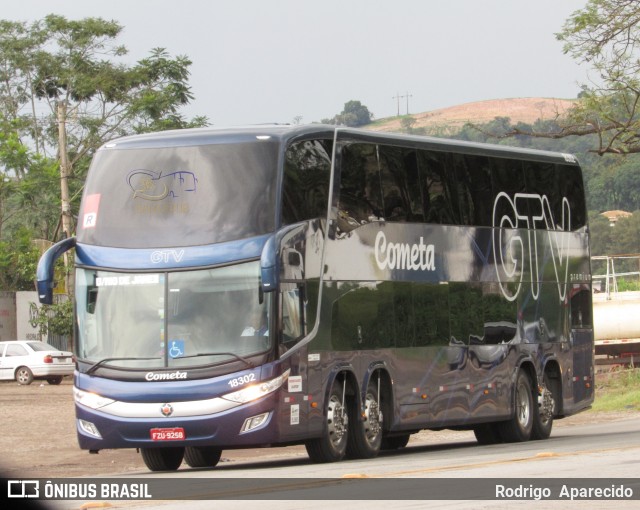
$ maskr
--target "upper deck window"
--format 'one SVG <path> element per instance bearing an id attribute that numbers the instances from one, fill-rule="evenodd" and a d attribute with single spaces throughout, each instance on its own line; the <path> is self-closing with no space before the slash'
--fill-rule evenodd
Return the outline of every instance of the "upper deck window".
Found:
<path id="1" fill-rule="evenodd" d="M 111 247 L 136 248 L 201 245 L 246 238 L 271 232 L 275 229 L 275 198 L 277 174 L 278 141 L 260 140 L 253 142 L 152 148 L 110 149 L 99 151 L 95 157 L 87 179 L 85 194 L 78 221 L 78 242 Z"/>

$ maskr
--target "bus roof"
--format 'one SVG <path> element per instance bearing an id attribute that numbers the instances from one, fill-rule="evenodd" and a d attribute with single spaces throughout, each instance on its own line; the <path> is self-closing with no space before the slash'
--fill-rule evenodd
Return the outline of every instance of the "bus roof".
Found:
<path id="1" fill-rule="evenodd" d="M 338 131 L 340 138 L 373 143 L 385 143 L 393 145 L 439 151 L 500 157 L 577 164 L 577 159 L 574 155 L 548 151 L 521 148 L 494 144 L 470 142 L 443 138 L 382 132 L 331 125 L 311 124 L 301 126 L 282 124 L 265 124 L 223 128 L 214 127 L 174 130 L 130 136 L 113 140 L 103 145 L 101 149 L 130 149 L 187 146 L 226 143 L 242 143 L 265 137 L 275 138 L 285 143 L 301 138 L 321 137 L 332 138 Z"/>

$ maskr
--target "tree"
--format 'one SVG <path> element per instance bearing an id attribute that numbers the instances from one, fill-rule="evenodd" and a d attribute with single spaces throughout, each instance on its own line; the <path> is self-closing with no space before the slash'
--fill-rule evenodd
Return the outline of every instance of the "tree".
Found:
<path id="1" fill-rule="evenodd" d="M 595 141 L 590 151 L 600 155 L 640 153 L 640 3 L 636 0 L 589 0 L 584 9 L 574 12 L 566 22 L 557 38 L 564 43 L 564 52 L 570 55 L 577 61 L 589 65 L 595 74 L 590 85 L 583 85 L 575 106 L 569 110 L 565 116 L 558 116 L 556 129 L 545 132 L 517 127 L 499 136 L 504 137 L 521 135 L 557 139 L 575 135 L 595 135 Z"/>
<path id="2" fill-rule="evenodd" d="M 342 112 L 331 119 L 323 119 L 322 123 L 333 124 L 341 124 L 350 127 L 359 127 L 371 123 L 373 115 L 368 109 L 368 108 L 359 101 L 351 100 L 346 103 Z"/>
<path id="3" fill-rule="evenodd" d="M 59 172 L 59 189 L 60 227 L 56 231 L 66 237 L 72 235 L 81 189 L 91 156 L 98 147 L 113 138 L 134 133 L 206 125 L 206 118 L 185 119 L 179 110 L 193 99 L 188 83 L 190 60 L 183 56 L 173 58 L 162 48 L 153 49 L 148 57 L 131 66 L 120 62 L 127 49 L 114 43 L 123 28 L 116 22 L 93 17 L 77 21 L 53 14 L 30 25 L 24 22 L 0 21 L 0 121 L 2 129 L 0 170 L 6 179 L 0 183 L 0 201 L 5 196 L 3 183 L 19 184 L 36 174 L 47 177 L 45 160 L 54 161 Z M 23 198 L 28 199 L 29 186 L 23 186 Z"/>
<path id="4" fill-rule="evenodd" d="M 74 231 L 71 211 L 69 181 L 77 177 L 81 182 L 84 176 L 75 174 L 74 169 L 79 166 L 83 171 L 88 165 L 79 162 L 90 157 L 99 146 L 114 137 L 139 132 L 206 124 L 206 119 L 200 117 L 188 122 L 178 111 L 193 98 L 188 83 L 190 61 L 183 56 L 172 59 L 164 49 L 154 49 L 149 56 L 131 67 L 115 61 L 127 53 L 127 49 L 114 43 L 123 28 L 116 22 L 93 17 L 77 21 L 54 15 L 49 16 L 30 25 L 20 22 L 0 21 L 0 112 L 7 122 L 13 122 L 20 139 L 35 148 L 37 154 L 57 158 L 60 170 L 63 229 L 66 236 Z M 18 168 L 18 175 L 24 175 L 25 168 Z"/>

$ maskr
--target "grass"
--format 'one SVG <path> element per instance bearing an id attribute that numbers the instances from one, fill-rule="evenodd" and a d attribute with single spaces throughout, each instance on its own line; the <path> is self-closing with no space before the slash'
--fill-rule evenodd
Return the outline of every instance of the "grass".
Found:
<path id="1" fill-rule="evenodd" d="M 593 411 L 640 411 L 640 368 L 628 368 L 597 374 L 596 379 L 596 394 L 595 401 L 592 408 Z"/>

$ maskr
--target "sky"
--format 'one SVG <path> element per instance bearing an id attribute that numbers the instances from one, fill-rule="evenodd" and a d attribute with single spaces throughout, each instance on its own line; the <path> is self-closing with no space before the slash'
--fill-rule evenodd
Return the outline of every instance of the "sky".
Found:
<path id="1" fill-rule="evenodd" d="M 398 114 L 398 95 L 400 114 L 417 113 L 482 100 L 522 97 L 574 98 L 588 78 L 588 70 L 563 53 L 562 44 L 555 37 L 569 16 L 586 5 L 587 0 L 124 0 L 21 0 L 2 3 L 0 19 L 32 22 L 52 13 L 75 19 L 98 17 L 119 22 L 124 28 L 117 42 L 127 47 L 131 63 L 148 56 L 151 48 L 165 47 L 172 56 L 185 55 L 192 61 L 190 83 L 195 99 L 182 111 L 188 118 L 205 115 L 213 126 L 227 126 L 271 122 L 290 123 L 300 117 L 302 123 L 318 122 L 341 112 L 347 101 L 358 100 L 380 119 Z"/>

